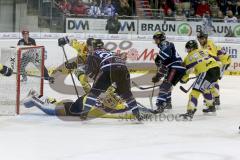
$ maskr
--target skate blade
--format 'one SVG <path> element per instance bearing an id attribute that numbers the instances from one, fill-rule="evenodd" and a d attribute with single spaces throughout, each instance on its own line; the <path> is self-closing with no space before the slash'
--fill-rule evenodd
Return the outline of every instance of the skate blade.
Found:
<path id="1" fill-rule="evenodd" d="M 203 115 L 208 116 L 216 116 L 218 114 L 215 112 L 207 112 L 209 113 L 203 112 Z"/>

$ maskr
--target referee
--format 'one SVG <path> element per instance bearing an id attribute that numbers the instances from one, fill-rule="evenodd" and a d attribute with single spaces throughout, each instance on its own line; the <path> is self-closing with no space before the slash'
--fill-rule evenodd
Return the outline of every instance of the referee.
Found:
<path id="1" fill-rule="evenodd" d="M 24 45 L 27 46 L 36 46 L 36 43 L 34 39 L 29 37 L 29 31 L 27 30 L 23 30 L 22 32 L 22 36 L 23 38 L 18 41 L 17 45 L 20 46 Z M 21 82 L 23 82 L 27 81 L 27 74 L 25 70 L 25 69 L 29 62 L 31 62 L 35 65 L 33 62 L 33 58 L 32 57 L 27 55 L 23 55 L 22 60 L 23 58 L 21 65 L 21 72 L 22 78 Z M 50 83 L 54 83 L 54 78 L 49 76 L 47 68 L 44 65 L 44 79 L 49 81 Z"/>

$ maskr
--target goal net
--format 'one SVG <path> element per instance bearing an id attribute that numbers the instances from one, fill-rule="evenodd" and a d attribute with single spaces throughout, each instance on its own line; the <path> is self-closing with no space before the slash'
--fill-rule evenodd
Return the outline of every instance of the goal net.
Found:
<path id="1" fill-rule="evenodd" d="M 33 89 L 37 91 L 43 96 L 44 64 L 44 46 L 39 46 L 29 47 L 23 46 L 25 47 L 11 48 L 0 48 L 0 63 L 13 69 L 13 76 L 7 77 L 0 75 L 0 115 L 15 115 L 20 113 L 24 113 L 24 107 L 22 107 L 22 101 L 27 95 L 30 90 Z"/>

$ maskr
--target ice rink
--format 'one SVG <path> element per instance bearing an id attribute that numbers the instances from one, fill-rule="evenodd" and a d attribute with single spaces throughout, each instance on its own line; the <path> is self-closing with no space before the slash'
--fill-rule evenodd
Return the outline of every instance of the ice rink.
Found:
<path id="1" fill-rule="evenodd" d="M 193 120 L 188 122 L 181 122 L 173 120 L 170 115 L 168 119 L 162 120 L 144 122 L 138 125 L 136 122 L 117 119 L 96 119 L 82 122 L 78 121 L 63 121 L 55 117 L 48 116 L 35 109 L 32 109 L 18 116 L 7 116 L 0 117 L 0 159 L 3 160 L 114 160 L 121 160 L 125 159 L 138 160 L 240 160 L 240 136 L 238 128 L 240 124 L 240 99 L 239 95 L 240 91 L 240 77 L 236 76 L 225 76 L 220 83 L 221 91 L 221 110 L 217 110 L 217 116 L 209 116 L 203 115 L 201 110 L 203 107 L 201 98 L 199 108 Z M 167 115 L 181 113 L 185 113 L 188 96 L 179 90 L 177 85 L 173 91 L 173 110 L 165 114 Z M 62 95 L 54 91 L 45 83 L 45 95 L 53 96 L 57 98 L 76 98 L 71 95 Z M 150 106 L 147 98 L 137 99 L 146 106 Z"/>

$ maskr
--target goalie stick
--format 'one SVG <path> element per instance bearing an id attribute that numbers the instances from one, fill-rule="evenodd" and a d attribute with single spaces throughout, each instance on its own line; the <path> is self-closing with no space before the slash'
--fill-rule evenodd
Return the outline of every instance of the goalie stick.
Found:
<path id="1" fill-rule="evenodd" d="M 25 74 L 30 77 L 34 77 L 42 79 L 49 80 L 50 78 L 51 77 L 46 77 L 37 75 L 29 74 Z M 19 74 L 17 72 L 13 72 L 12 74 Z"/>

